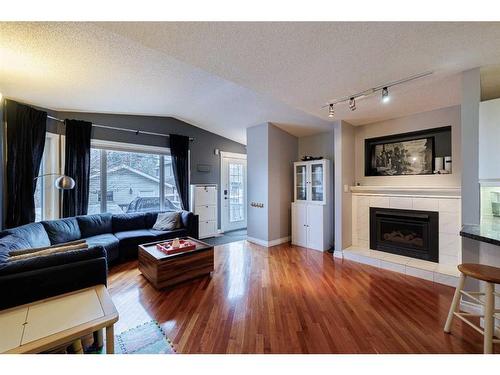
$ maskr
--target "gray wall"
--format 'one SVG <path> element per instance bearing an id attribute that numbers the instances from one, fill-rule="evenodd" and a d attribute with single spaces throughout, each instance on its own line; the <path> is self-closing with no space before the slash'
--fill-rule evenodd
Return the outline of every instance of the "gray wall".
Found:
<path id="1" fill-rule="evenodd" d="M 267 123 L 247 129 L 247 137 L 248 193 L 248 236 L 266 242 L 288 237 L 291 233 L 291 203 L 293 199 L 293 162 L 297 160 L 298 144 L 297 138 L 284 131 L 272 124 Z M 249 202 L 264 203 L 264 208 L 251 207 Z"/>
<path id="2" fill-rule="evenodd" d="M 163 134 L 178 134 L 194 138 L 190 145 L 190 184 L 215 184 L 220 185 L 220 155 L 216 155 L 214 150 L 246 154 L 246 147 L 242 144 L 236 142 L 197 127 L 175 118 L 171 117 L 142 116 L 134 115 L 106 114 L 75 112 L 58 112 L 56 116 L 61 119 L 72 119 L 85 120 L 97 124 L 128 129 L 153 132 Z M 169 147 L 169 138 L 143 134 L 137 134 L 116 130 L 93 127 L 92 138 L 102 140 L 165 147 Z M 218 194 L 218 228 L 220 228 L 221 218 L 221 209 L 220 194 Z M 198 172 L 198 165 L 209 165 L 210 172 Z M 50 131 L 55 131 L 52 123 Z"/>
<path id="3" fill-rule="evenodd" d="M 480 92 L 480 76 L 479 67 L 462 73 L 461 133 L 462 155 L 462 171 L 461 190 L 462 200 L 462 224 L 478 224 L 480 220 L 480 201 L 479 172 L 479 114 Z M 480 242 L 471 239 L 462 238 L 462 262 L 473 263 L 479 263 L 480 259 Z M 476 280 L 468 279 L 466 283 L 466 287 L 471 290 L 478 290 L 479 284 Z"/>
<path id="4" fill-rule="evenodd" d="M 334 161 L 335 154 L 334 145 L 335 131 L 333 128 L 331 131 L 317 134 L 310 136 L 302 137 L 298 139 L 298 156 L 297 160 L 300 160 L 304 155 L 313 156 L 321 156 L 326 159 L 330 160 L 330 166 L 331 170 L 330 177 L 331 181 L 330 182 L 329 196 L 331 197 L 332 206 L 331 217 L 335 218 L 334 189 L 335 166 Z M 334 238 L 334 232 L 335 220 L 331 219 L 332 226 L 330 229 L 332 233 L 332 238 Z"/>
<path id="5" fill-rule="evenodd" d="M 332 161 L 334 157 L 334 149 L 333 145 L 334 139 L 334 131 L 333 128 L 330 132 L 326 132 L 317 134 L 310 136 L 302 137 L 298 139 L 298 161 L 305 155 L 312 156 L 321 156 Z"/>
<path id="6" fill-rule="evenodd" d="M 479 224 L 480 208 L 479 169 L 479 114 L 480 92 L 480 72 L 478 68 L 463 72 L 462 83 L 462 94 L 461 117 L 462 125 L 461 129 L 462 155 L 462 179 L 461 183 L 462 203 L 462 224 Z"/>
<path id="7" fill-rule="evenodd" d="M 57 116 L 62 119 L 76 119 L 89 121 L 93 123 L 122 128 L 166 134 L 178 134 L 195 138 L 194 142 L 190 143 L 191 184 L 220 184 L 220 156 L 213 153 L 216 148 L 222 151 L 246 154 L 246 149 L 244 145 L 194 126 L 172 117 L 163 117 L 107 114 L 70 112 L 58 112 Z M 164 147 L 169 147 L 169 138 L 161 137 L 141 134 L 137 135 L 133 133 L 94 127 L 92 137 L 96 139 L 112 141 Z M 198 164 L 210 165 L 210 172 L 199 172 L 197 168 Z"/>
<path id="8" fill-rule="evenodd" d="M 269 150 L 268 143 L 268 123 L 256 126 L 247 129 L 247 186 L 248 190 L 247 199 L 247 205 L 248 209 L 247 216 L 247 233 L 249 237 L 256 238 L 265 241 L 269 241 L 268 222 L 269 218 L 268 213 L 268 201 L 269 173 L 268 154 Z M 250 202 L 264 203 L 264 208 L 254 207 L 250 206 Z"/>
<path id="9" fill-rule="evenodd" d="M 335 192 L 334 199 L 334 203 L 335 251 L 340 251 L 352 244 L 352 194 L 349 187 L 354 185 L 355 174 L 354 161 L 354 151 L 355 139 L 354 135 L 355 131 L 353 126 L 344 121 L 337 121 L 335 125 L 335 143 L 334 188 Z M 347 186 L 347 192 L 344 190 Z"/>
<path id="10" fill-rule="evenodd" d="M 220 155 L 215 155 L 214 150 L 218 149 L 222 151 L 246 154 L 246 149 L 244 145 L 202 129 L 172 117 L 165 117 L 91 113 L 56 111 L 32 106 L 41 110 L 47 111 L 49 115 L 62 119 L 72 119 L 85 120 L 97 124 L 142 131 L 148 131 L 163 134 L 178 134 L 196 138 L 190 145 L 190 176 L 192 184 L 215 184 L 220 185 Z M 162 147 L 169 147 L 169 137 L 161 137 L 142 134 L 137 135 L 130 132 L 94 127 L 92 137 L 96 139 Z M 53 133 L 64 132 L 64 125 L 56 121 L 48 119 L 47 124 L 47 130 Z M 211 168 L 209 172 L 198 172 L 198 164 L 207 165 Z M 218 221 L 220 226 L 220 195 L 218 195 L 219 203 Z"/>
<path id="11" fill-rule="evenodd" d="M 4 168 L 5 163 L 4 156 L 4 146 L 5 136 L 6 130 L 4 124 L 5 120 L 4 115 L 4 109 L 5 101 L 3 98 L 0 102 L 0 121 L 1 125 L 0 134 L 0 164 L 2 171 L 0 174 L 0 190 L 1 188 L 0 211 L 1 218 L 0 223 L 0 229 L 4 229 L 4 221 L 6 214 L 6 208 L 4 203 L 7 199 L 5 195 L 6 195 L 4 189 L 5 184 L 4 177 L 5 173 Z"/>
<path id="12" fill-rule="evenodd" d="M 269 241 L 291 236 L 291 203 L 293 200 L 293 162 L 297 161 L 298 145 L 298 139 L 294 136 L 271 124 L 270 123 L 268 129 L 269 133 L 268 144 L 269 167 L 268 176 L 269 188 L 268 192 L 269 196 L 268 214 L 269 216 Z"/>

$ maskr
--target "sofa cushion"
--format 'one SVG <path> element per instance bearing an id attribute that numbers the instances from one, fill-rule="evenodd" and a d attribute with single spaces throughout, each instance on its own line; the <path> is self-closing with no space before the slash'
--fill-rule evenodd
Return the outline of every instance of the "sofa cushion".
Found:
<path id="1" fill-rule="evenodd" d="M 96 214 L 94 215 L 90 215 L 80 216 L 76 217 L 81 233 L 81 237 L 85 238 L 108 233 L 112 233 L 112 214 Z"/>
<path id="2" fill-rule="evenodd" d="M 46 231 L 44 227 L 41 223 L 33 223 L 6 230 L 5 233 L 7 234 L 11 234 L 28 242 L 30 244 L 24 248 L 30 247 L 39 247 L 50 246 L 51 244 L 50 240 Z"/>
<path id="3" fill-rule="evenodd" d="M 114 233 L 118 232 L 131 231 L 141 229 L 145 229 L 146 227 L 145 213 L 136 213 L 134 214 L 118 214 L 112 216 L 112 227 Z"/>
<path id="4" fill-rule="evenodd" d="M 180 216 L 182 227 L 187 228 L 188 228 L 190 219 L 195 215 L 192 212 L 183 210 L 184 211 L 180 211 Z"/>
<path id="5" fill-rule="evenodd" d="M 93 236 L 86 238 L 87 243 L 90 249 L 97 246 L 102 246 L 106 251 L 106 255 L 108 262 L 112 262 L 118 259 L 119 255 L 119 241 L 117 237 L 110 233 L 101 234 Z"/>
<path id="6" fill-rule="evenodd" d="M 59 219 L 60 220 L 43 221 L 42 223 L 47 233 L 50 240 L 51 244 L 57 244 L 77 240 L 81 238 L 81 234 L 76 218 L 72 217 L 71 218 Z"/>
<path id="7" fill-rule="evenodd" d="M 159 213 L 156 221 L 152 228 L 152 229 L 160 231 L 169 231 L 181 228 L 180 213 L 175 211 L 171 212 Z"/>
<path id="8" fill-rule="evenodd" d="M 139 229 L 141 230 L 136 230 L 117 232 L 113 234 L 119 239 L 120 243 L 120 258 L 125 259 L 138 257 L 137 256 L 138 245 L 154 241 L 156 240 L 155 236 L 147 229 Z"/>
<path id="9" fill-rule="evenodd" d="M 12 234 L 8 234 L 0 239 L 0 263 L 6 263 L 9 259 L 9 254 L 11 251 L 25 249 L 31 247 L 30 243 L 26 239 L 18 237 Z"/>
<path id="10" fill-rule="evenodd" d="M 176 238 L 179 237 L 186 237 L 187 235 L 187 231 L 184 227 L 180 229 L 176 229 L 171 231 L 161 231 L 152 229 L 148 230 L 156 237 L 153 241 L 158 241 Z"/>
<path id="11" fill-rule="evenodd" d="M 147 212 L 145 216 L 146 229 L 152 228 L 156 221 L 159 213 L 161 213 L 161 211 L 154 211 L 152 212 Z"/>
<path id="12" fill-rule="evenodd" d="M 140 229 L 138 230 L 133 230 L 117 232 L 114 235 L 117 237 L 121 245 L 125 241 L 133 242 L 138 244 L 146 242 L 150 240 L 154 240 L 154 236 L 149 229 Z"/>

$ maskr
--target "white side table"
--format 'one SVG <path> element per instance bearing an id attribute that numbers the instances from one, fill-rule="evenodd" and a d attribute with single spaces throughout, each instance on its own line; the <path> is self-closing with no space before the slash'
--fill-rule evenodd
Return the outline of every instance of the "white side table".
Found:
<path id="1" fill-rule="evenodd" d="M 106 353 L 114 354 L 114 324 L 120 318 L 105 285 L 96 286 L 1 311 L 0 312 L 0 353 L 39 353 L 66 344 L 70 344 L 81 337 L 106 328 Z"/>

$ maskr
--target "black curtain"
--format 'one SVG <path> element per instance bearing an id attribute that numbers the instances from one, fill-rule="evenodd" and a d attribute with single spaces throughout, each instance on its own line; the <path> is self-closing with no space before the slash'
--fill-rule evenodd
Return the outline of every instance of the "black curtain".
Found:
<path id="1" fill-rule="evenodd" d="M 170 149 L 174 176 L 178 193 L 181 201 L 182 209 L 189 210 L 189 137 L 174 134 L 170 134 Z"/>
<path id="2" fill-rule="evenodd" d="M 34 222 L 35 218 L 35 209 L 34 194 L 36 187 L 36 183 L 34 179 L 38 176 L 45 143 L 47 113 L 11 100 L 6 100 L 7 142 L 7 165 L 6 182 L 7 200 L 6 227 L 10 228 Z"/>
<path id="3" fill-rule="evenodd" d="M 65 157 L 65 165 L 64 174 L 75 180 L 75 187 L 70 190 L 64 190 L 63 195 L 63 217 L 68 217 L 87 214 L 89 195 L 90 155 L 92 123 L 78 120 L 65 120 L 66 134 Z"/>

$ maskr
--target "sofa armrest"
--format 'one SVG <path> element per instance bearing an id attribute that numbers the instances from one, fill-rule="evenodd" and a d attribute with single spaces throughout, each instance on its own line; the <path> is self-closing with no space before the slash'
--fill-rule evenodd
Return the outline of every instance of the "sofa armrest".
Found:
<path id="1" fill-rule="evenodd" d="M 199 216 L 191 212 L 187 211 L 182 211 L 181 217 L 183 226 L 187 229 L 187 235 L 194 238 L 198 239 L 199 235 Z"/>
<path id="2" fill-rule="evenodd" d="M 0 276 L 2 276 L 43 269 L 46 268 L 94 259 L 98 258 L 102 258 L 106 259 L 106 250 L 101 246 L 91 247 L 93 248 L 69 251 L 19 260 L 0 263 Z"/>
<path id="3" fill-rule="evenodd" d="M 96 285 L 107 284 L 107 266 L 105 257 L 98 257 L 96 258 L 85 259 L 65 264 L 59 264 L 43 268 L 16 273 L 9 274 L 0 276 L 0 310 L 24 304 L 78 290 Z"/>

